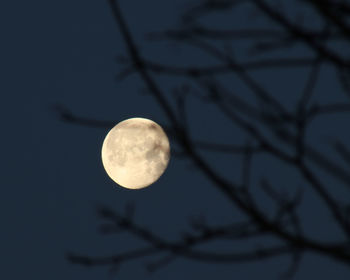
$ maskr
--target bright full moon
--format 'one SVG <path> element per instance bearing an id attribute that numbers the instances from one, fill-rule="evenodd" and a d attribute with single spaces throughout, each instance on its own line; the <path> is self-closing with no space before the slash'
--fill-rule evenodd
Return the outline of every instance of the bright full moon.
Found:
<path id="1" fill-rule="evenodd" d="M 168 139 L 164 131 L 158 124 L 151 120 L 143 118 L 130 118 L 119 123 L 111 129 L 105 138 L 102 147 L 102 160 L 104 168 L 111 179 L 121 186 L 130 189 L 138 189 L 146 187 L 158 180 L 165 170 L 168 164 L 170 157 L 170 147 Z"/>

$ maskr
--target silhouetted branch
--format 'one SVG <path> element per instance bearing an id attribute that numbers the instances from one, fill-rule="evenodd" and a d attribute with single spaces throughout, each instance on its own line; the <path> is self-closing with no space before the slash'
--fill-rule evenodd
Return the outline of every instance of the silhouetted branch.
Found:
<path id="1" fill-rule="evenodd" d="M 288 21 L 288 19 L 272 8 L 263 0 L 251 0 L 264 14 L 284 28 L 288 32 L 295 38 L 300 40 L 310 47 L 312 49 L 319 55 L 326 59 L 332 61 L 336 65 L 340 67 L 349 67 L 350 65 L 349 61 L 340 56 L 333 51 L 318 42 L 308 35 L 308 33 L 303 30 L 299 27 L 292 23 Z"/>
<path id="2" fill-rule="evenodd" d="M 92 119 L 90 118 L 80 117 L 72 113 L 69 109 L 62 105 L 58 104 L 54 106 L 54 110 L 55 110 L 62 121 L 70 123 L 84 126 L 95 127 L 107 128 L 111 128 L 115 125 L 115 121 L 101 120 Z"/>
<path id="3" fill-rule="evenodd" d="M 188 23 L 197 20 L 197 19 L 210 13 L 221 11 L 228 9 L 230 9 L 236 6 L 238 6 L 247 2 L 247 0 L 233 0 L 235 1 L 229 0 L 206 0 L 202 2 L 187 10 L 187 12 L 183 14 L 182 19 L 184 21 Z"/>
<path id="4" fill-rule="evenodd" d="M 102 206 L 97 210 L 103 222 L 99 231 L 104 234 L 117 234 L 125 232 L 146 243 L 146 247 L 106 257 L 92 257 L 70 254 L 66 257 L 72 262 L 88 266 L 103 265 L 118 267 L 123 263 L 142 258 L 148 261 L 147 267 L 151 272 L 167 265 L 179 257 L 213 263 L 229 262 L 234 263 L 256 261 L 287 255 L 291 257 L 291 263 L 284 276 L 293 277 L 305 251 L 322 255 L 350 266 L 350 200 L 346 197 L 340 202 L 337 198 L 337 189 L 350 190 L 349 149 L 338 140 L 333 146 L 345 162 L 337 162 L 325 152 L 318 150 L 308 138 L 309 128 L 312 121 L 321 116 L 325 117 L 331 114 L 349 114 L 350 108 L 349 103 L 336 101 L 320 105 L 317 100 L 322 67 L 331 67 L 335 72 L 344 91 L 349 95 L 349 57 L 330 44 L 349 41 L 349 26 L 344 17 L 350 14 L 350 5 L 324 0 L 320 1 L 308 0 L 300 1 L 311 5 L 323 21 L 320 29 L 306 28 L 292 20 L 265 0 L 213 0 L 201 1 L 183 15 L 185 25 L 180 28 L 153 33 L 147 37 L 151 39 L 171 40 L 179 45 L 194 48 L 206 57 L 217 60 L 217 64 L 202 66 L 175 65 L 156 61 L 143 55 L 135 42 L 116 0 L 108 0 L 113 16 L 119 27 L 129 56 L 118 62 L 124 67 L 120 75 L 124 78 L 133 73 L 137 73 L 168 119 L 164 127 L 176 144 L 178 155 L 187 157 L 206 177 L 209 183 L 228 199 L 234 209 L 242 214 L 244 221 L 218 225 L 210 225 L 201 220 L 192 220 L 189 231 L 182 234 L 175 240 L 171 240 L 150 230 L 148 226 L 141 226 L 133 219 L 133 206 L 123 214 Z M 315 236 L 307 235 L 302 227 L 304 217 L 299 210 L 304 198 L 303 189 L 295 187 L 292 192 L 280 191 L 282 186 L 272 185 L 270 178 L 264 177 L 258 180 L 258 187 L 272 202 L 273 210 L 266 211 L 256 199 L 253 161 L 261 154 L 275 160 L 282 166 L 292 167 L 303 181 L 303 187 L 309 188 L 325 210 L 329 212 L 336 230 L 342 230 L 342 236 L 336 241 L 321 241 Z M 239 128 L 246 141 L 241 144 L 222 144 L 190 136 L 191 117 L 188 100 L 190 96 L 211 104 L 230 121 L 233 127 Z M 281 93 L 276 93 L 257 78 L 255 70 L 282 70 L 309 66 L 310 71 L 300 96 L 295 92 L 295 106 L 288 106 L 281 102 Z M 262 27 L 238 30 L 206 27 L 199 22 L 205 15 L 240 8 L 244 2 L 256 8 L 260 15 L 274 22 L 274 29 Z M 202 156 L 202 151 L 224 153 L 241 159 L 242 170 L 238 184 L 231 174 L 225 176 L 217 173 L 209 161 Z M 99 127 L 111 127 L 115 123 L 78 117 L 61 105 L 57 109 L 62 120 L 75 124 Z M 186 78 L 186 88 L 179 86 L 169 93 L 160 86 L 157 75 L 167 75 L 175 80 Z M 222 81 L 222 76 L 238 78 L 245 86 L 253 97 L 248 100 L 247 93 L 231 88 Z M 255 50 L 247 53 L 254 59 L 237 59 L 235 52 L 235 43 L 243 40 L 251 45 L 244 50 Z M 297 57 L 288 53 L 299 43 L 305 45 L 315 54 L 311 57 Z M 205 250 L 203 246 L 214 240 L 222 240 L 228 243 L 227 252 Z M 248 245 L 246 241 L 262 237 L 273 238 L 275 245 L 261 247 Z M 330 175 L 340 183 L 331 187 L 322 177 Z M 238 240 L 247 247 L 241 251 L 236 250 L 231 243 Z M 278 52 L 284 52 L 282 56 L 254 57 Z M 229 44 L 223 47 L 219 44 L 224 41 Z"/>
<path id="5" fill-rule="evenodd" d="M 124 252 L 120 254 L 111 256 L 109 257 L 96 257 L 82 256 L 71 253 L 67 254 L 67 258 L 70 262 L 86 266 L 109 265 L 119 265 L 124 262 L 147 256 L 156 254 L 158 253 L 158 249 L 151 246 L 143 249 L 139 249 L 127 252 Z"/>
<path id="6" fill-rule="evenodd" d="M 191 38 L 195 36 L 202 37 L 209 39 L 224 40 L 231 40 L 244 39 L 248 40 L 265 39 L 272 39 L 291 38 L 286 36 L 286 33 L 280 30 L 266 29 L 239 29 L 233 30 L 215 29 L 207 27 L 196 26 L 185 29 L 181 29 L 169 30 L 161 32 L 155 32 L 149 33 L 147 37 L 150 39 L 163 39 L 169 37 L 174 37 Z M 315 30 L 317 31 L 305 31 L 308 35 L 316 40 L 322 40 L 326 39 L 341 40 L 345 38 L 338 32 L 327 32 L 327 33 Z"/>
<path id="7" fill-rule="evenodd" d="M 350 167 L 350 149 L 348 148 L 344 145 L 338 141 L 337 140 L 334 144 L 334 147 L 338 153 L 349 165 Z"/>
<path id="8" fill-rule="evenodd" d="M 315 118 L 317 116 L 327 114 L 350 113 L 350 104 L 340 103 L 342 104 L 332 104 L 320 106 L 321 105 L 315 105 L 310 108 L 310 109 L 307 113 L 307 117 L 311 119 L 311 118 Z"/>
<path id="9" fill-rule="evenodd" d="M 223 74 L 232 73 L 232 65 L 230 64 L 204 67 L 188 66 L 185 67 L 168 65 L 157 63 L 149 61 L 145 61 L 146 67 L 150 70 L 158 74 L 165 75 L 173 75 L 194 77 L 207 76 L 218 75 Z M 286 58 L 282 58 L 276 59 L 263 60 L 252 62 L 241 63 L 239 66 L 246 70 L 258 70 L 272 68 L 304 67 L 314 63 L 315 59 L 309 58 L 292 58 L 294 59 Z"/>
<path id="10" fill-rule="evenodd" d="M 304 113 L 307 107 L 309 101 L 311 97 L 314 92 L 314 89 L 317 83 L 317 79 L 320 71 L 321 64 L 321 60 L 317 58 L 316 58 L 312 66 L 309 77 L 306 84 L 301 97 L 299 101 L 298 108 Z"/>
<path id="11" fill-rule="evenodd" d="M 350 27 L 347 23 L 345 18 L 343 18 L 343 16 L 339 7 L 334 1 L 324 0 L 303 0 L 307 3 L 309 3 L 316 9 L 326 18 L 331 21 L 334 25 L 338 27 L 341 32 L 347 37 L 350 38 Z M 349 6 L 344 3 L 342 6 L 344 9 L 349 8 Z"/>

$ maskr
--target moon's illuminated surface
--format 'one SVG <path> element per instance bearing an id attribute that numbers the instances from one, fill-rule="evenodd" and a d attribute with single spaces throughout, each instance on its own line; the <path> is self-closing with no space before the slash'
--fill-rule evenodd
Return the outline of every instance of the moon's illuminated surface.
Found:
<path id="1" fill-rule="evenodd" d="M 151 120 L 143 118 L 130 118 L 119 123 L 111 129 L 105 138 L 102 147 L 102 160 L 104 168 L 111 179 L 121 186 L 130 189 L 138 189 L 146 187 L 158 180 L 165 170 L 168 164 L 170 157 L 170 147 L 168 139 L 164 131 L 158 124 Z"/>

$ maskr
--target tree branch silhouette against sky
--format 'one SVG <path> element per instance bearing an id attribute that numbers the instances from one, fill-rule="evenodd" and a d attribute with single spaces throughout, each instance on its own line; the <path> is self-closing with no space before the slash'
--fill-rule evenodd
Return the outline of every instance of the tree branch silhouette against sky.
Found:
<path id="1" fill-rule="evenodd" d="M 38 4 L 42 12 L 31 18 L 27 29 L 18 33 L 26 17 L 12 26 L 11 34 L 19 34 L 29 42 L 25 51 L 5 45 L 3 53 L 13 54 L 14 60 L 4 60 L 9 77 L 26 77 L 15 83 L 9 78 L 4 85 L 4 92 L 12 92 L 7 99 L 18 116 L 9 122 L 16 154 L 22 161 L 14 160 L 10 152 L 4 153 L 9 171 L 5 176 L 4 204 L 5 209 L 4 255 L 8 255 L 4 279 L 17 279 L 24 276 L 12 268 L 29 260 L 21 269 L 25 275 L 64 278 L 176 279 L 183 278 L 255 279 L 262 276 L 271 279 L 348 279 L 350 272 L 350 34 L 350 2 L 325 0 L 238 0 L 150 1 L 146 3 L 135 1 L 108 0 L 100 2 L 67 4 Z M 100 155 L 103 138 L 117 122 L 132 117 L 147 117 L 163 126 L 171 142 L 170 164 L 160 180 L 146 189 L 129 191 L 115 185 L 103 171 Z M 23 132 L 15 130 L 29 114 Z M 24 162 L 27 176 L 17 174 Z M 23 73 L 11 69 L 11 65 L 23 66 Z M 30 136 L 25 147 L 20 134 Z M 21 103 L 16 96 L 16 92 L 21 92 Z M 18 258 L 23 247 L 23 259 Z M 17 201 L 17 208 L 9 201 Z"/>
<path id="2" fill-rule="evenodd" d="M 240 211 L 244 217 L 243 221 L 218 226 L 214 226 L 203 223 L 192 225 L 192 230 L 174 242 L 153 232 L 151 228 L 139 226 L 131 217 L 121 215 L 108 208 L 101 207 L 98 211 L 103 221 L 108 222 L 101 230 L 105 233 L 125 231 L 148 243 L 147 247 L 101 258 L 97 258 L 80 255 L 68 255 L 71 262 L 89 265 L 117 265 L 138 258 L 148 258 L 162 254 L 162 258 L 149 265 L 152 270 L 164 266 L 179 257 L 209 262 L 249 262 L 286 255 L 291 256 L 291 264 L 287 271 L 288 276 L 295 273 L 304 253 L 310 252 L 328 257 L 348 265 L 350 261 L 349 248 L 350 226 L 349 215 L 349 200 L 337 198 L 338 189 L 344 188 L 349 191 L 348 161 L 338 163 L 323 151 L 314 148 L 308 143 L 310 126 L 319 118 L 340 113 L 345 119 L 350 109 L 350 104 L 347 99 L 349 92 L 345 85 L 349 74 L 349 56 L 339 44 L 348 44 L 350 39 L 347 15 L 337 6 L 341 3 L 326 1 L 298 1 L 295 15 L 283 1 L 205 1 L 199 2 L 183 14 L 181 26 L 150 33 L 148 40 L 173 41 L 175 45 L 194 48 L 208 58 L 216 60 L 216 64 L 195 65 L 161 62 L 140 52 L 117 0 L 109 0 L 110 7 L 126 45 L 125 67 L 120 74 L 123 79 L 132 74 L 138 74 L 149 93 L 164 111 L 167 118 L 168 128 L 182 156 L 191 160 L 193 165 L 201 171 L 210 183 L 232 203 L 234 211 Z M 188 98 L 195 98 L 216 107 L 244 135 L 245 141 L 235 146 L 222 145 L 219 137 L 215 142 L 205 142 L 192 133 L 190 121 L 192 116 Z M 267 155 L 294 169 L 302 181 L 302 186 L 276 186 L 271 183 L 273 179 L 262 175 L 255 184 L 251 186 L 252 166 L 257 153 Z M 329 224 L 341 232 L 334 240 L 320 240 L 317 233 L 304 233 L 304 223 L 313 223 L 305 220 L 299 208 L 304 199 L 305 188 L 309 188 L 322 207 L 326 209 L 328 218 L 322 221 L 330 232 Z M 253 65 L 261 71 L 279 71 L 296 67 L 295 71 L 303 71 L 305 67 L 308 72 L 306 80 L 300 81 L 303 85 L 301 92 L 294 92 L 294 103 L 282 104 L 287 93 L 271 91 L 270 83 L 275 83 L 273 72 L 262 84 L 255 75 Z M 317 102 L 318 86 L 322 68 L 328 67 L 335 71 L 339 83 L 343 85 L 343 102 L 336 101 L 324 103 Z M 230 173 L 223 175 L 219 174 L 201 152 L 213 150 L 241 158 L 241 182 Z M 226 14 L 237 10 L 267 22 L 262 26 L 234 28 L 235 20 Z M 274 238 L 273 245 L 246 246 L 246 250 L 238 250 L 231 244 L 238 239 L 242 242 L 261 237 Z M 226 240 L 228 252 L 200 249 L 201 244 L 220 239 Z M 178 82 L 169 95 L 157 80 L 160 75 L 166 75 Z M 267 211 L 256 194 L 258 190 L 271 199 L 273 210 Z M 339 149 L 349 154 L 346 144 L 334 136 L 333 143 L 334 153 L 339 153 Z M 212 28 L 209 24 L 223 15 L 229 19 L 223 28 Z M 235 83 L 228 76 L 221 78 L 223 74 L 239 80 L 247 89 L 239 93 L 235 88 Z M 339 182 L 331 188 L 323 179 L 328 174 Z M 250 57 L 236 55 L 243 50 L 238 47 L 242 43 L 244 52 L 250 53 Z M 82 120 L 67 114 L 66 119 Z M 310 53 L 308 57 L 304 58 L 304 53 Z M 294 51 L 297 47 L 306 49 Z M 194 125 L 206 125 L 202 122 Z"/>

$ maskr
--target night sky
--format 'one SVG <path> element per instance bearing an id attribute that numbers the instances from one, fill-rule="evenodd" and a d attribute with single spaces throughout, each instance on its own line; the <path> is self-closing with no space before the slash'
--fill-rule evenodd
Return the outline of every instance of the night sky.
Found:
<path id="1" fill-rule="evenodd" d="M 1 78 L 2 162 L 2 181 L 0 194 L 1 212 L 0 248 L 1 252 L 0 279 L 86 279 L 112 279 L 107 267 L 89 268 L 69 263 L 65 257 L 67 251 L 101 257 L 144 245 L 126 233 L 108 236 L 101 235 L 97 230 L 100 220 L 96 213 L 96 206 L 102 204 L 121 212 L 129 202 L 136 205 L 135 220 L 172 240 L 188 229 L 188 220 L 194 217 L 204 215 L 209 222 L 218 223 L 239 220 L 242 216 L 221 193 L 217 191 L 189 160 L 173 156 L 164 175 L 151 187 L 137 191 L 127 190 L 116 186 L 104 172 L 100 156 L 102 141 L 110 128 L 78 125 L 65 122 L 60 119 L 57 108 L 66 108 L 78 116 L 117 123 L 129 117 L 142 117 L 149 118 L 166 127 L 169 123 L 165 114 L 148 92 L 139 76 L 134 74 L 120 81 L 116 78 L 122 67 L 118 62 L 118 56 L 127 56 L 125 45 L 106 1 L 80 0 L 45 1 L 41 0 L 27 1 L 2 1 L 0 5 L 1 54 L 0 59 Z M 146 258 L 121 265 L 115 279 L 251 279 L 277 279 L 288 268 L 289 256 L 261 262 L 232 264 L 201 263 L 180 258 L 151 275 L 145 268 Z M 145 42 L 145 33 L 179 25 L 179 16 L 188 7 L 186 1 L 136 0 L 122 0 L 121 7 L 140 49 L 155 60 L 171 62 L 209 64 L 195 51 L 184 52 L 172 44 L 155 42 Z M 191 136 L 229 143 L 244 140 L 240 132 L 230 126 L 230 122 L 207 104 L 189 100 Z M 294 279 L 350 279 L 350 270 L 345 266 L 320 256 L 306 253 Z M 279 93 L 278 99 L 287 106 L 296 100 L 294 93 L 302 89 L 303 83 L 294 82 L 304 80 L 309 70 L 299 68 L 275 74 L 272 79 L 270 73 L 256 73 L 261 82 Z M 338 135 L 345 144 L 350 142 L 350 132 L 336 128 L 349 122 L 349 116 L 344 114 L 329 120 L 321 120 L 313 124 L 309 140 L 315 146 L 327 152 L 329 141 Z M 256 174 L 273 175 L 273 183 L 288 187 L 303 185 L 300 176 L 289 176 L 294 170 L 279 168 L 278 164 L 261 157 L 255 161 Z M 325 227 L 320 218 L 328 214 L 319 211 L 318 201 L 313 200 L 307 189 L 304 196 L 311 198 L 301 206 L 306 217 L 310 217 L 314 223 L 305 226 L 310 233 L 317 232 L 319 238 L 331 239 L 339 234 Z M 332 98 L 341 102 L 344 98 L 330 71 L 326 67 L 321 74 L 321 83 L 316 90 L 322 103 Z M 241 161 L 209 153 L 206 157 L 220 173 L 238 175 Z M 168 77 L 160 77 L 160 85 L 171 91 L 173 81 Z M 217 242 L 208 247 L 225 249 L 225 243 Z M 244 24 L 251 20 L 237 17 L 233 20 Z M 261 195 L 261 201 L 269 208 L 269 201 Z M 213 25 L 226 21 L 213 18 Z M 295 51 L 307 55 L 308 51 L 301 48 Z M 336 181 L 326 178 L 331 185 Z M 244 89 L 237 83 L 237 90 Z M 233 245 L 241 248 L 239 242 Z"/>

